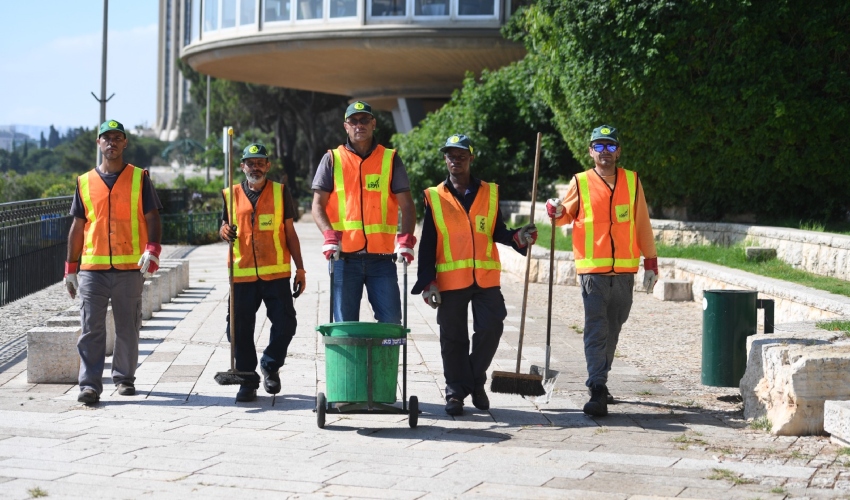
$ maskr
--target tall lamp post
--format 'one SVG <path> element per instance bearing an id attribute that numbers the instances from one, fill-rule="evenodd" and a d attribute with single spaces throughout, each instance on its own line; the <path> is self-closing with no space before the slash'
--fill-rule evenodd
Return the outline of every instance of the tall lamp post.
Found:
<path id="1" fill-rule="evenodd" d="M 97 126 L 101 124 L 106 121 L 106 103 L 115 95 L 114 93 L 107 98 L 106 97 L 107 60 L 108 18 L 108 0 L 104 0 L 103 17 L 102 54 L 102 67 L 101 84 L 100 99 L 92 92 L 93 97 L 100 103 L 100 119 Z M 98 165 L 102 162 L 101 152 L 98 146 L 97 151 L 97 163 Z"/>

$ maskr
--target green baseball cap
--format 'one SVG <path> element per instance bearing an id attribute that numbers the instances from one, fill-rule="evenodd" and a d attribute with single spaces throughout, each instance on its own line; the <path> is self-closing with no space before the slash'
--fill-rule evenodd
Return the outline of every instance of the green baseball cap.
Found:
<path id="1" fill-rule="evenodd" d="M 611 126 L 607 125 L 602 125 L 592 130 L 590 141 L 592 142 L 598 140 L 606 139 L 619 143 L 618 138 L 618 130 Z"/>
<path id="2" fill-rule="evenodd" d="M 262 158 L 267 159 L 269 155 L 266 147 L 259 143 L 252 143 L 243 149 L 243 152 L 241 160 L 244 160 L 250 158 Z"/>
<path id="3" fill-rule="evenodd" d="M 439 150 L 444 153 L 447 149 L 454 148 L 469 150 L 470 153 L 473 154 L 473 148 L 468 137 L 463 134 L 454 134 L 447 139 L 445 145 Z"/>
<path id="4" fill-rule="evenodd" d="M 120 132 L 126 136 L 126 133 L 123 124 L 117 121 L 113 120 L 107 120 L 101 124 L 99 128 L 98 137 L 107 132 L 115 130 Z"/>
<path id="5" fill-rule="evenodd" d="M 351 115 L 359 113 L 365 113 L 374 116 L 370 105 L 362 101 L 356 101 L 350 104 L 346 109 L 344 119 L 348 119 Z"/>

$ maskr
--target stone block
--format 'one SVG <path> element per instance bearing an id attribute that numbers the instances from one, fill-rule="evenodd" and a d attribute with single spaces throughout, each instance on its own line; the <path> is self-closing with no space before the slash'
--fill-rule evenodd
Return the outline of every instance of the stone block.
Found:
<path id="1" fill-rule="evenodd" d="M 142 320 L 148 320 L 152 318 L 154 297 L 160 298 L 159 297 L 158 291 L 155 291 L 155 286 L 154 281 L 150 279 L 146 279 L 143 285 L 142 298 Z"/>
<path id="2" fill-rule="evenodd" d="M 850 401 L 846 401 L 826 400 L 824 406 L 824 430 L 831 434 L 831 440 L 837 444 L 844 446 L 850 446 Z"/>
<path id="3" fill-rule="evenodd" d="M 157 287 L 160 293 L 160 304 L 170 303 L 171 299 L 171 285 L 170 281 L 173 273 L 167 268 L 160 268 L 157 272 L 151 276 L 159 282 Z"/>
<path id="4" fill-rule="evenodd" d="M 657 282 L 653 290 L 653 296 L 657 299 L 663 301 L 693 301 L 692 285 L 690 281 L 684 280 L 680 280 L 664 279 Z"/>
<path id="5" fill-rule="evenodd" d="M 744 404 L 744 416 L 748 419 L 766 416 L 772 424 L 772 433 L 778 435 L 809 435 L 822 433 L 824 429 L 824 401 L 829 400 L 850 400 L 850 344 L 841 333 L 822 330 L 750 335 L 747 340 L 748 358 L 746 371 L 740 383 L 740 389 Z"/>
<path id="6" fill-rule="evenodd" d="M 168 263 L 172 263 L 176 264 L 179 269 L 180 283 L 178 288 L 180 292 L 187 290 L 190 286 L 189 259 L 166 259 L 162 262 Z"/>
<path id="7" fill-rule="evenodd" d="M 529 220 L 529 215 L 521 213 L 514 213 L 510 215 L 510 224 L 514 227 L 518 227 L 527 224 Z"/>
<path id="8" fill-rule="evenodd" d="M 180 292 L 179 288 L 180 284 L 180 272 L 179 265 L 171 263 L 162 263 L 160 269 L 168 269 L 169 301 L 177 297 Z"/>
<path id="9" fill-rule="evenodd" d="M 747 246 L 749 247 L 745 247 L 745 252 L 746 260 L 758 262 L 766 261 L 776 259 L 777 255 L 777 251 L 775 248 Z"/>
<path id="10" fill-rule="evenodd" d="M 65 311 L 59 316 L 50 318 L 46 321 L 45 326 L 54 327 L 68 327 L 75 326 L 81 328 L 81 323 L 79 310 L 76 306 Z M 106 323 L 106 356 L 113 356 L 115 340 L 115 325 L 114 316 L 111 305 L 107 308 Z"/>
<path id="11" fill-rule="evenodd" d="M 77 383 L 78 379 L 80 361 L 76 346 L 81 330 L 80 326 L 46 326 L 30 329 L 27 333 L 27 383 L 52 383 L 73 384 Z"/>
<path id="12" fill-rule="evenodd" d="M 156 312 L 161 310 L 162 298 L 162 293 L 160 289 L 162 281 L 160 274 L 154 274 L 147 278 L 143 287 L 143 320 L 144 318 L 144 311 L 147 303 L 149 305 L 151 313 Z"/>

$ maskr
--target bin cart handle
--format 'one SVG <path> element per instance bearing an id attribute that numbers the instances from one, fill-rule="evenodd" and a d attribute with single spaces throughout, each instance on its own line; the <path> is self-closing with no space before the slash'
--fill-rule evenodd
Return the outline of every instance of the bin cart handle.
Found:
<path id="1" fill-rule="evenodd" d="M 774 300 L 770 299 L 756 299 L 756 305 L 757 309 L 764 309 L 764 334 L 774 333 Z"/>

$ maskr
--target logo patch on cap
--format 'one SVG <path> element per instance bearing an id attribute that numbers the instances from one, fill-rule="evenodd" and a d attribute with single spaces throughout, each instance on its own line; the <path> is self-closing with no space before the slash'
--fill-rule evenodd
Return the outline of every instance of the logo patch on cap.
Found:
<path id="1" fill-rule="evenodd" d="M 460 138 L 456 135 L 455 135 L 451 137 L 450 140 L 451 143 L 455 143 L 459 142 Z"/>
<path id="2" fill-rule="evenodd" d="M 364 109 L 364 104 L 360 102 L 358 102 L 354 104 L 354 108 L 360 110 Z"/>
<path id="3" fill-rule="evenodd" d="M 108 124 L 109 127 L 118 127 L 118 123 L 115 121 L 110 121 Z"/>
<path id="4" fill-rule="evenodd" d="M 604 134 L 608 134 L 612 131 L 609 128 L 605 127 L 600 129 L 600 133 Z"/>
<path id="5" fill-rule="evenodd" d="M 254 145 L 249 148 L 249 152 L 253 154 L 258 152 L 259 150 L 258 146 Z"/>

